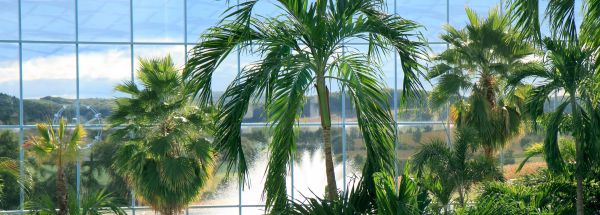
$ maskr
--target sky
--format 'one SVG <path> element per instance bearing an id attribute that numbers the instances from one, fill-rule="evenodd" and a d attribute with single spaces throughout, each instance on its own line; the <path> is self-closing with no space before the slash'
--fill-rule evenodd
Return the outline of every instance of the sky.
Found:
<path id="1" fill-rule="evenodd" d="M 39 98 L 47 95 L 74 98 L 76 91 L 76 50 L 74 44 L 44 43 L 44 41 L 75 41 L 76 36 L 83 42 L 129 42 L 131 35 L 130 4 L 129 0 L 78 0 L 78 35 L 76 35 L 74 0 L 22 0 L 22 40 L 35 42 L 23 44 L 23 98 Z M 227 7 L 226 0 L 187 0 L 187 23 L 184 18 L 184 0 L 133 0 L 133 41 L 143 43 L 168 42 L 183 43 L 186 38 L 185 25 L 187 24 L 187 42 L 196 42 L 202 32 L 219 21 L 220 15 Z M 113 90 L 115 85 L 131 78 L 131 51 L 128 44 L 81 44 L 79 48 L 80 98 L 108 98 L 118 96 Z M 459 27 L 464 26 L 467 20 L 464 10 L 465 6 L 471 7 L 481 15 L 485 15 L 488 9 L 498 4 L 496 0 L 451 0 L 447 9 L 445 0 L 399 0 L 394 4 L 393 0 L 387 3 L 388 12 L 395 11 L 403 17 L 418 22 L 424 26 L 422 32 L 429 42 L 440 42 L 439 37 L 448 16 L 451 25 Z M 19 68 L 18 29 L 18 0 L 0 0 L 0 4 L 3 8 L 0 12 L 0 92 L 18 96 L 19 92 Z M 141 44 L 134 46 L 134 68 L 138 57 L 158 57 L 171 54 L 179 68 L 183 66 L 186 51 L 184 45 L 163 45 Z M 237 57 L 233 55 L 226 59 L 215 74 L 213 90 L 218 91 L 224 90 L 237 74 Z M 394 62 L 392 54 L 381 62 L 387 85 L 392 87 L 396 84 L 401 88 L 401 72 L 396 83 L 394 79 Z M 256 7 L 255 13 L 259 15 L 271 16 L 279 10 L 270 0 L 262 0 Z M 242 66 L 247 65 L 258 57 L 250 55 L 241 55 L 240 62 Z M 443 51 L 446 45 L 432 45 L 432 50 L 436 53 Z M 357 45 L 356 49 L 363 50 L 366 46 Z"/>

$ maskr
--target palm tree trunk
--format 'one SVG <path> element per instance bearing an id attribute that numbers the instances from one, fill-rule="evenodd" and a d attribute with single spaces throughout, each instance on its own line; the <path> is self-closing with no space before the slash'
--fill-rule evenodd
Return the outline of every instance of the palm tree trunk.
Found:
<path id="1" fill-rule="evenodd" d="M 574 131 L 575 142 L 576 150 L 576 164 L 575 177 L 577 182 L 576 193 L 576 215 L 584 215 L 583 191 L 583 178 L 581 175 L 582 171 L 581 171 L 583 159 L 583 153 L 581 143 L 582 145 L 581 135 L 580 131 Z M 571 107 L 573 115 L 574 123 L 576 125 L 581 125 L 579 109 L 577 107 L 577 103 L 575 95 L 576 92 L 570 92 Z M 580 129 L 577 126 L 573 129 Z"/>
<path id="2" fill-rule="evenodd" d="M 57 195 L 59 210 L 58 214 L 60 215 L 64 215 L 68 214 L 68 201 L 67 199 L 68 197 L 66 185 L 66 179 L 63 165 L 62 160 L 61 153 L 59 153 L 57 172 L 57 179 L 56 183 L 57 189 Z"/>
<path id="3" fill-rule="evenodd" d="M 316 86 L 317 90 L 320 113 L 321 122 L 323 133 L 323 138 L 325 158 L 327 182 L 327 187 L 326 187 L 328 199 L 335 199 L 337 196 L 337 189 L 334 170 L 333 160 L 332 156 L 331 129 L 331 121 L 329 101 L 329 92 L 325 83 L 325 79 L 321 77 L 317 79 Z"/>

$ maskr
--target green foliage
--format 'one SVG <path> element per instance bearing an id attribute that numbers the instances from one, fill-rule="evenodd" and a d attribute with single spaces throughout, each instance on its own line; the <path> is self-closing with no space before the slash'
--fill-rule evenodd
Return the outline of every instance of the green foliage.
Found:
<path id="1" fill-rule="evenodd" d="M 298 200 L 292 203 L 291 209 L 281 214 L 309 214 L 314 215 L 349 214 L 423 214 L 430 201 L 428 197 L 427 191 L 420 187 L 417 182 L 408 173 L 409 168 L 407 163 L 405 171 L 400 177 L 396 189 L 394 177 L 383 173 L 375 173 L 374 176 L 376 190 L 375 201 L 371 200 L 362 178 L 358 182 L 348 186 L 346 192 L 342 192 L 338 197 L 332 200 L 318 197 L 308 198 L 303 202 Z M 279 214 L 275 211 L 274 214 Z"/>
<path id="2" fill-rule="evenodd" d="M 338 214 L 343 215 L 366 214 L 374 214 L 376 209 L 374 208 L 373 201 L 369 199 L 362 179 L 355 181 L 348 185 L 345 192 L 342 193 L 333 199 L 327 199 L 316 196 L 313 198 L 308 198 L 304 201 L 297 200 L 291 203 L 291 207 L 283 211 L 272 211 L 271 214 L 282 214 L 305 215 L 323 215 Z"/>
<path id="3" fill-rule="evenodd" d="M 69 213 L 71 215 L 96 215 L 107 214 L 126 215 L 126 212 L 117 205 L 118 200 L 110 193 L 103 190 L 87 193 L 83 192 L 79 207 L 75 196 L 77 196 L 74 190 L 70 190 L 70 198 L 68 199 Z M 55 201 L 53 201 L 51 196 L 47 195 L 39 196 L 35 200 L 27 202 L 26 207 L 31 210 L 30 214 L 41 215 L 55 215 L 59 214 L 56 210 L 57 207 Z"/>
<path id="4" fill-rule="evenodd" d="M 384 2 L 373 0 L 348 0 L 326 1 L 286 0 L 275 3 L 282 12 L 272 17 L 256 16 L 253 12 L 257 0 L 241 1 L 227 10 L 221 22 L 202 35 L 200 43 L 192 49 L 184 75 L 197 101 L 203 106 L 212 103 L 211 83 L 213 74 L 227 56 L 238 51 L 259 55 L 259 59 L 243 69 L 240 75 L 231 83 L 218 102 L 220 108 L 215 143 L 221 157 L 227 164 L 228 172 L 235 170 L 242 184 L 246 184 L 248 166 L 240 139 L 241 123 L 250 103 L 254 100 L 264 100 L 267 119 L 271 126 L 273 137 L 269 147 L 270 153 L 264 191 L 267 209 L 275 206 L 278 211 L 287 205 L 286 178 L 291 159 L 296 149 L 295 137 L 299 133 L 293 128 L 307 100 L 307 92 L 316 90 L 321 118 L 328 184 L 328 195 L 333 197 L 337 194 L 330 149 L 331 139 L 330 135 L 331 121 L 329 90 L 327 84 L 331 81 L 337 82 L 346 90 L 355 110 L 359 126 L 366 144 L 367 154 L 363 175 L 371 177 L 374 172 L 394 173 L 394 159 L 393 147 L 394 133 L 393 118 L 390 111 L 389 98 L 379 65 L 382 55 L 386 51 L 394 51 L 398 53 L 404 77 L 402 94 L 405 101 L 416 98 L 424 90 L 418 78 L 423 76 L 419 62 L 425 52 L 425 44 L 414 40 L 419 35 L 416 31 L 420 26 L 412 21 L 383 12 Z M 364 41 L 370 45 L 366 54 L 343 46 L 343 41 L 349 40 Z M 365 178 L 364 182 L 370 194 L 374 196 L 374 184 L 372 178 Z"/>
<path id="5" fill-rule="evenodd" d="M 132 80 L 116 86 L 116 90 L 130 96 L 116 99 L 117 106 L 109 119 L 116 131 L 112 136 L 113 140 L 122 143 L 114 154 L 112 167 L 118 175 L 126 179 L 129 186 L 135 190 L 137 195 L 155 209 L 163 214 L 177 214 L 198 197 L 200 190 L 206 183 L 213 170 L 213 151 L 211 142 L 213 129 L 213 119 L 211 108 L 200 109 L 189 105 L 190 94 L 185 90 L 182 77 L 175 67 L 170 57 L 160 59 L 140 60 L 140 67 L 137 74 L 142 88 Z"/>
<path id="6" fill-rule="evenodd" d="M 18 137 L 15 132 L 8 130 L 0 132 L 0 158 L 18 160 L 19 156 L 19 144 Z M 20 186 L 3 186 L 3 188 L 0 188 L 0 208 L 5 209 L 15 209 L 19 206 L 20 202 L 19 196 L 20 190 Z M 3 184 L 7 184 L 11 185 L 20 183 L 17 179 L 14 174 L 0 174 L 0 186 Z"/>

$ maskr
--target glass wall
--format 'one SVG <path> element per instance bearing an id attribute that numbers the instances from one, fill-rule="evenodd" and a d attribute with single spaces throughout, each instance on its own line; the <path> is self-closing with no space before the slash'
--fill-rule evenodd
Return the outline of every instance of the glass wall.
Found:
<path id="1" fill-rule="evenodd" d="M 228 1 L 204 0 L 111 0 L 107 1 L 85 0 L 0 0 L 0 121 L 0 155 L 25 160 L 29 157 L 19 152 L 25 140 L 33 134 L 33 125 L 56 116 L 65 116 L 70 124 L 80 122 L 90 130 L 90 146 L 85 153 L 79 168 L 73 167 L 68 169 L 70 183 L 81 190 L 103 188 L 115 191 L 124 206 L 130 206 L 129 212 L 139 214 L 152 213 L 142 202 L 131 198 L 133 192 L 126 190 L 123 179 L 115 176 L 108 168 L 115 146 L 105 140 L 109 132 L 101 129 L 113 106 L 112 99 L 121 96 L 112 89 L 117 84 L 134 78 L 138 58 L 171 55 L 178 66 L 182 67 L 187 59 L 186 52 L 195 45 L 201 33 L 217 22 Z M 263 214 L 264 201 L 262 194 L 267 159 L 266 155 L 269 133 L 265 126 L 264 110 L 256 103 L 248 112 L 243 124 L 242 140 L 250 153 L 250 187 L 241 188 L 235 177 L 225 178 L 223 171 L 219 169 L 198 200 L 186 211 L 190 214 Z M 452 131 L 446 122 L 448 110 L 430 111 L 427 107 L 409 106 L 403 110 L 399 108 L 403 77 L 397 54 L 388 52 L 382 63 L 386 83 L 392 93 L 390 98 L 397 121 L 398 135 L 396 146 L 398 159 L 403 162 L 416 150 L 421 140 L 432 138 L 447 138 Z M 288 179 L 289 195 L 296 199 L 324 193 L 325 174 L 315 97 L 308 99 L 301 117 L 297 152 Z M 423 24 L 423 34 L 432 48 L 432 54 L 444 51 L 447 46 L 438 38 L 445 24 L 464 26 L 466 21 L 465 6 L 472 7 L 483 16 L 491 6 L 502 5 L 501 0 L 492 1 L 470 0 L 387 0 L 387 10 Z M 334 123 L 332 134 L 335 171 L 340 190 L 360 174 L 366 154 L 350 100 L 335 83 L 331 83 L 331 100 Z M 239 71 L 258 57 L 245 53 L 226 58 L 214 78 L 213 90 L 218 93 L 223 91 Z M 0 210 L 18 210 L 29 197 L 21 190 L 13 189 L 5 193 Z M 46 183 L 34 188 L 33 194 L 42 192 L 53 185 L 48 173 L 55 171 L 48 165 L 32 163 L 35 177 Z M 515 155 L 522 155 L 522 147 L 538 139 L 535 134 L 515 140 L 516 146 L 509 147 Z M 257 15 L 271 15 L 279 9 L 266 0 L 257 9 Z M 351 43 L 346 48 L 365 51 L 367 44 Z"/>

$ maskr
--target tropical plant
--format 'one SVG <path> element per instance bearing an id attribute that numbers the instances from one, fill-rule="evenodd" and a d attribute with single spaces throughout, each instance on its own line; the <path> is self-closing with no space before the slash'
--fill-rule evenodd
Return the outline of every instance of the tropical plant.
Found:
<path id="1" fill-rule="evenodd" d="M 467 193 L 473 183 L 489 180 L 497 180 L 502 179 L 502 174 L 499 169 L 495 166 L 494 160 L 474 156 L 469 152 L 473 151 L 473 144 L 477 139 L 477 135 L 474 129 L 464 127 L 458 129 L 455 134 L 455 140 L 451 148 L 446 141 L 438 139 L 434 139 L 427 143 L 422 145 L 420 150 L 412 156 L 413 169 L 417 170 L 417 174 L 424 186 L 432 194 L 443 209 L 446 210 L 452 199 L 452 194 L 458 193 L 458 202 L 462 205 L 466 204 Z"/>
<path id="2" fill-rule="evenodd" d="M 133 81 L 127 81 L 115 87 L 116 90 L 129 96 L 116 99 L 116 107 L 109 119 L 112 128 L 117 128 L 112 136 L 113 140 L 123 143 L 114 154 L 112 168 L 127 181 L 129 186 L 135 190 L 136 195 L 156 210 L 163 214 L 178 214 L 192 201 L 198 197 L 201 188 L 206 184 L 213 169 L 213 159 L 212 140 L 213 121 L 212 112 L 209 108 L 201 109 L 190 105 L 190 95 L 184 88 L 182 76 L 175 67 L 171 58 L 167 57 L 160 59 L 140 59 L 140 65 L 137 75 L 141 87 Z"/>
<path id="3" fill-rule="evenodd" d="M 418 62 L 424 51 L 424 44 L 414 40 L 418 35 L 415 31 L 420 26 L 409 20 L 383 12 L 384 2 L 380 0 L 339 0 L 335 1 L 321 0 L 279 0 L 276 4 L 282 13 L 269 17 L 253 15 L 257 0 L 243 1 L 227 10 L 221 22 L 202 35 L 201 40 L 192 50 L 184 74 L 199 103 L 204 106 L 212 103 L 211 83 L 213 74 L 222 61 L 232 53 L 247 52 L 260 55 L 260 60 L 244 68 L 223 94 L 219 101 L 220 112 L 216 134 L 216 147 L 231 172 L 235 167 L 240 181 L 245 185 L 248 169 L 240 139 L 241 123 L 252 99 L 264 99 L 266 113 L 273 132 L 264 189 L 267 209 L 280 209 L 287 206 L 286 178 L 291 159 L 295 151 L 295 137 L 297 133 L 294 127 L 310 90 L 316 89 L 321 123 L 327 182 L 327 196 L 334 200 L 338 193 L 335 180 L 331 140 L 331 110 L 329 104 L 329 81 L 338 82 L 352 100 L 367 150 L 367 157 L 363 171 L 369 192 L 373 193 L 374 187 L 371 175 L 376 172 L 394 173 L 394 129 L 388 96 L 378 63 L 383 52 L 394 51 L 398 53 L 404 75 L 403 88 L 403 98 L 414 98 L 423 88 L 419 80 L 421 66 Z M 364 41 L 369 44 L 368 53 L 362 53 L 343 44 L 349 41 Z"/>
<path id="4" fill-rule="evenodd" d="M 543 85 L 536 87 L 531 96 L 531 111 L 534 116 L 540 116 L 543 110 L 542 105 L 551 93 L 563 91 L 567 96 L 556 109 L 547 128 L 545 146 L 546 160 L 551 170 L 560 171 L 563 166 L 557 141 L 558 128 L 566 114 L 567 106 L 569 106 L 575 128 L 571 131 L 575 139 L 576 153 L 576 161 L 577 195 L 576 202 L 578 215 L 582 215 L 584 211 L 583 198 L 583 177 L 591 161 L 597 160 L 600 145 L 598 139 L 599 134 L 598 117 L 599 110 L 597 102 L 593 102 L 597 96 L 598 91 L 589 91 L 597 88 L 597 82 L 600 76 L 597 72 L 600 68 L 600 52 L 598 48 L 600 44 L 600 1 L 596 0 L 548 1 L 545 11 L 540 11 L 540 0 L 511 0 L 508 5 L 509 12 L 519 31 L 523 32 L 522 36 L 547 50 L 548 69 L 544 71 L 535 70 L 528 72 L 516 74 L 514 79 L 519 81 L 524 78 L 541 77 L 544 81 Z M 545 38 L 541 31 L 542 20 L 547 20 L 551 33 L 549 38 Z M 579 24 L 576 17 L 577 7 L 581 7 L 583 18 Z"/>
<path id="5" fill-rule="evenodd" d="M 96 215 L 107 214 L 126 215 L 125 211 L 117 205 L 118 200 L 117 200 L 109 193 L 104 190 L 88 193 L 82 193 L 81 203 L 78 203 L 76 198 L 72 198 L 77 195 L 74 190 L 71 190 L 70 198 L 68 200 L 69 215 Z M 27 203 L 27 208 L 31 210 L 31 214 L 42 215 L 52 215 L 59 214 L 56 210 L 56 205 L 51 196 L 47 195 L 44 195 L 35 200 L 31 201 Z"/>
<path id="6" fill-rule="evenodd" d="M 547 50 L 545 68 L 523 71 L 512 74 L 508 81 L 512 86 L 518 86 L 528 79 L 534 78 L 541 81 L 533 88 L 526 105 L 529 113 L 533 119 L 541 119 L 544 115 L 544 103 L 556 92 L 564 92 L 563 98 L 558 106 L 551 112 L 546 125 L 546 136 L 544 142 L 544 148 L 545 158 L 549 168 L 553 171 L 558 172 L 564 171 L 565 164 L 558 143 L 558 134 L 560 129 L 565 128 L 565 123 L 578 126 L 567 126 L 575 141 L 575 160 L 577 165 L 575 173 L 578 183 L 577 189 L 578 193 L 577 198 L 578 210 L 577 214 L 583 214 L 583 179 L 587 171 L 597 158 L 600 151 L 600 133 L 600 112 L 597 104 L 592 103 L 589 89 L 594 79 L 599 63 L 594 57 L 597 47 L 588 47 L 582 44 L 554 40 L 546 37 L 543 41 L 543 46 Z"/>
<path id="7" fill-rule="evenodd" d="M 384 173 L 378 173 L 374 174 L 376 189 L 376 204 L 377 214 L 424 214 L 426 208 L 430 202 L 427 191 L 421 187 L 418 183 L 409 173 L 410 167 L 408 161 L 404 168 L 404 172 L 396 183 L 393 177 Z"/>
<path id="8" fill-rule="evenodd" d="M 8 175 L 10 177 L 15 178 L 19 178 L 19 166 L 17 161 L 11 159 L 0 157 L 0 174 Z M 4 193 L 4 182 L 3 178 L 0 178 L 0 198 L 2 198 Z"/>
<path id="9" fill-rule="evenodd" d="M 67 134 L 67 124 L 63 117 L 59 121 L 58 128 L 50 123 L 45 124 L 41 123 L 36 125 L 37 131 L 39 136 L 35 136 L 28 139 L 25 143 L 23 147 L 29 151 L 32 152 L 36 159 L 42 161 L 48 160 L 53 161 L 57 169 L 56 174 L 56 195 L 58 202 L 58 214 L 63 215 L 69 214 L 68 201 L 67 178 L 65 174 L 65 166 L 74 162 L 78 159 L 79 145 L 84 143 L 86 132 L 82 125 L 77 124 L 69 136 Z"/>
<path id="10" fill-rule="evenodd" d="M 465 8 L 469 21 L 463 29 L 457 29 L 448 25 L 444 26 L 445 32 L 440 38 L 449 44 L 449 48 L 432 59 L 435 64 L 428 73 L 428 77 L 439 81 L 429 97 L 433 108 L 446 107 L 446 103 L 451 102 L 451 118 L 458 127 L 466 126 L 476 129 L 479 139 L 476 144 L 484 149 L 487 158 L 492 159 L 496 150 L 502 148 L 509 140 L 520 132 L 521 119 L 519 106 L 515 104 L 514 98 L 519 98 L 513 93 L 504 93 L 504 78 L 511 72 L 528 68 L 533 64 L 523 61 L 536 51 L 532 46 L 515 38 L 516 32 L 510 29 L 510 20 L 496 8 L 490 10 L 487 17 L 479 17 L 471 8 Z"/>

